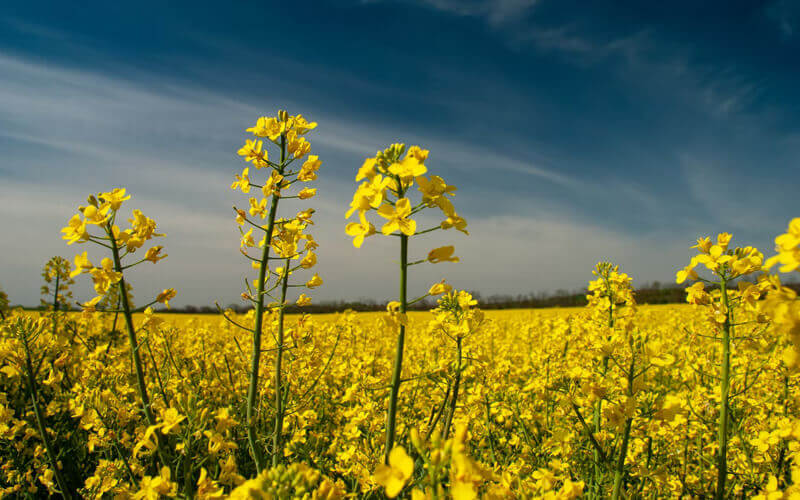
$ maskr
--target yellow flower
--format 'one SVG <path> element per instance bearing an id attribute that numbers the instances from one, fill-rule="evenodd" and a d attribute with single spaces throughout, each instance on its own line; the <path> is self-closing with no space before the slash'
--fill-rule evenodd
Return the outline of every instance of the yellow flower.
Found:
<path id="1" fill-rule="evenodd" d="M 428 158 L 429 152 L 428 150 L 424 150 L 419 147 L 415 145 L 410 147 L 407 153 L 407 157 L 415 158 L 419 163 L 424 163 L 427 158 Z"/>
<path id="2" fill-rule="evenodd" d="M 155 232 L 157 225 L 155 221 L 147 217 L 139 210 L 133 210 L 133 218 L 127 220 L 131 223 L 131 229 L 135 237 L 143 243 L 145 241 L 155 237 L 160 237 L 165 235 Z"/>
<path id="3" fill-rule="evenodd" d="M 311 198 L 316 195 L 317 188 L 303 188 L 298 194 L 298 198 L 301 199 L 307 199 Z"/>
<path id="4" fill-rule="evenodd" d="M 160 318 L 155 316 L 151 307 L 147 307 L 144 312 L 144 319 L 141 326 L 142 328 L 147 329 L 155 328 L 156 327 L 164 322 L 164 320 Z"/>
<path id="5" fill-rule="evenodd" d="M 157 302 L 165 304 L 166 307 L 169 308 L 169 300 L 173 299 L 177 294 L 176 290 L 172 288 L 168 288 L 159 293 L 156 299 Z"/>
<path id="6" fill-rule="evenodd" d="M 356 183 L 357 182 L 365 178 L 371 180 L 375 177 L 377 173 L 375 167 L 377 161 L 374 157 L 372 158 L 367 158 L 362 165 L 359 170 L 355 178 Z"/>
<path id="7" fill-rule="evenodd" d="M 241 175 L 235 175 L 236 181 L 231 184 L 231 189 L 235 190 L 238 188 L 244 193 L 249 193 L 250 189 L 249 168 L 244 168 Z"/>
<path id="8" fill-rule="evenodd" d="M 428 294 L 431 295 L 439 295 L 451 292 L 453 288 L 443 280 L 440 282 L 435 284 L 429 289 Z"/>
<path id="9" fill-rule="evenodd" d="M 697 244 L 690 248 L 696 248 L 702 253 L 708 253 L 712 245 L 712 243 L 709 237 L 697 238 Z"/>
<path id="10" fill-rule="evenodd" d="M 678 284 L 683 283 L 686 279 L 697 280 L 699 277 L 694 268 L 696 265 L 696 261 L 692 258 L 692 263 L 676 273 L 676 283 Z"/>
<path id="11" fill-rule="evenodd" d="M 215 427 L 216 432 L 221 433 L 226 431 L 237 424 L 237 421 L 230 416 L 230 412 L 228 408 L 224 407 L 219 409 L 216 413 L 214 418 L 218 421 Z"/>
<path id="12" fill-rule="evenodd" d="M 111 208 L 111 210 L 117 211 L 119 209 L 123 202 L 131 198 L 131 196 L 126 194 L 126 190 L 123 188 L 116 188 L 109 192 L 100 194 L 99 197 L 102 202 L 101 209 L 107 206 Z"/>
<path id="13" fill-rule="evenodd" d="M 453 186 L 447 185 L 441 177 L 433 175 L 429 181 L 425 176 L 421 176 L 416 179 L 419 185 L 418 189 L 423 194 L 422 201 L 429 206 L 437 206 L 447 215 L 451 215 L 455 213 L 452 203 L 445 195 L 449 193 L 452 197 L 457 188 Z"/>
<path id="14" fill-rule="evenodd" d="M 711 303 L 711 296 L 704 290 L 704 286 L 702 282 L 697 282 L 691 286 L 686 289 L 687 295 L 687 302 L 691 304 L 698 305 L 702 305 Z"/>
<path id="15" fill-rule="evenodd" d="M 75 268 L 70 274 L 70 278 L 73 278 L 85 272 L 88 272 L 94 267 L 87 255 L 87 252 L 83 252 L 82 254 L 77 254 L 74 259 Z"/>
<path id="16" fill-rule="evenodd" d="M 305 161 L 300 170 L 297 177 L 301 182 L 309 182 L 317 179 L 316 171 L 320 168 L 321 161 L 317 155 L 310 155 L 306 161 Z"/>
<path id="17" fill-rule="evenodd" d="M 273 170 L 270 176 L 262 188 L 262 192 L 265 197 L 270 196 L 274 194 L 280 194 L 280 190 L 286 183 L 283 176 L 276 171 Z"/>
<path id="18" fill-rule="evenodd" d="M 313 224 L 312 217 L 316 210 L 310 208 L 297 213 L 295 217 L 297 220 L 307 224 Z"/>
<path id="19" fill-rule="evenodd" d="M 246 144 L 236 152 L 239 155 L 245 157 L 245 161 L 250 162 L 258 169 L 270 165 L 267 163 L 268 155 L 266 150 L 262 150 L 262 141 L 258 140 L 246 140 Z"/>
<path id="20" fill-rule="evenodd" d="M 427 168 L 416 157 L 407 155 L 401 162 L 390 165 L 388 169 L 390 173 L 399 177 L 404 184 L 409 183 L 414 177 L 418 177 L 427 173 Z"/>
<path id="21" fill-rule="evenodd" d="M 278 122 L 278 120 L 274 117 L 260 117 L 254 127 L 247 128 L 246 131 L 252 133 L 258 137 L 268 137 L 274 141 L 285 131 L 285 123 Z"/>
<path id="22" fill-rule="evenodd" d="M 155 263 L 162 259 L 166 258 L 168 254 L 160 255 L 160 253 L 163 248 L 160 244 L 156 246 L 152 247 L 147 250 L 144 259 Z"/>
<path id="23" fill-rule="evenodd" d="M 396 446 L 390 452 L 388 465 L 382 464 L 377 467 L 373 475 L 374 481 L 385 488 L 386 497 L 392 498 L 396 497 L 401 491 L 413 473 L 414 469 L 414 461 L 407 454 L 404 448 L 400 446 Z"/>
<path id="24" fill-rule="evenodd" d="M 782 234 L 775 238 L 775 249 L 778 254 L 769 258 L 764 266 L 766 269 L 770 269 L 776 264 L 781 264 L 779 271 L 783 273 L 789 273 L 800 269 L 800 218 L 794 218 L 789 224 L 786 233 Z"/>
<path id="25" fill-rule="evenodd" d="M 302 135 L 313 129 L 317 127 L 318 124 L 315 122 L 308 122 L 302 115 L 298 114 L 299 115 L 294 116 L 292 120 L 294 129 L 298 134 Z"/>
<path id="26" fill-rule="evenodd" d="M 455 212 L 451 214 L 448 214 L 448 218 L 441 223 L 441 228 L 444 229 L 454 228 L 468 235 L 469 233 L 466 229 L 467 224 L 466 220 L 461 217 Z"/>
<path id="27" fill-rule="evenodd" d="M 251 227 L 248 231 L 242 234 L 240 244 L 240 248 L 251 247 L 255 247 L 255 241 L 252 235 L 253 230 Z"/>
<path id="28" fill-rule="evenodd" d="M 723 251 L 727 250 L 728 245 L 732 239 L 732 235 L 728 233 L 719 233 L 717 239 L 717 245 L 722 248 Z"/>
<path id="29" fill-rule="evenodd" d="M 291 154 L 296 159 L 300 159 L 310 152 L 311 147 L 309 142 L 304 138 L 300 136 L 294 131 L 289 131 L 286 135 L 287 142 L 286 147 L 287 152 Z"/>
<path id="30" fill-rule="evenodd" d="M 311 298 L 304 294 L 300 294 L 296 302 L 296 306 L 302 307 L 311 304 L 312 300 Z"/>
<path id="31" fill-rule="evenodd" d="M 216 500 L 225 498 L 224 489 L 215 481 L 210 478 L 205 468 L 201 467 L 199 478 L 197 484 L 196 498 L 199 500 Z"/>
<path id="32" fill-rule="evenodd" d="M 459 262 L 459 257 L 453 256 L 454 250 L 454 246 L 450 245 L 451 246 L 446 246 L 437 248 L 430 251 L 428 255 L 427 260 L 432 263 L 447 262 Z"/>
<path id="33" fill-rule="evenodd" d="M 161 416 L 162 417 L 161 432 L 166 435 L 172 433 L 173 431 L 178 432 L 180 429 L 180 423 L 187 418 L 181 415 L 175 408 L 170 407 L 163 412 Z"/>
<path id="34" fill-rule="evenodd" d="M 734 259 L 730 263 L 730 267 L 733 272 L 732 276 L 737 277 L 752 273 L 760 270 L 763 263 L 763 254 L 753 247 L 737 248 L 734 253 Z"/>
<path id="35" fill-rule="evenodd" d="M 359 248 L 363 243 L 365 238 L 375 234 L 375 227 L 368 221 L 367 221 L 362 212 L 360 215 L 360 223 L 349 223 L 346 227 L 345 231 L 347 235 L 354 237 L 353 243 L 354 247 Z"/>
<path id="36" fill-rule="evenodd" d="M 378 208 L 383 202 L 386 189 L 393 180 L 389 177 L 384 177 L 378 174 L 361 184 L 354 194 L 349 208 L 344 217 L 349 218 L 357 209 L 361 214 L 373 208 Z"/>
<path id="37" fill-rule="evenodd" d="M 696 257 L 696 261 L 705 265 L 710 271 L 717 271 L 722 265 L 726 264 L 732 260 L 732 256 L 725 254 L 723 248 L 718 245 L 712 245 L 707 254 L 701 254 Z"/>
<path id="38" fill-rule="evenodd" d="M 249 200 L 250 207 L 249 210 L 250 215 L 259 215 L 262 219 L 266 217 L 267 213 L 267 198 L 262 198 L 260 202 L 256 198 L 252 197 Z"/>
<path id="39" fill-rule="evenodd" d="M 62 238 L 68 242 L 68 245 L 78 242 L 88 241 L 89 235 L 87 230 L 86 223 L 81 219 L 80 215 L 76 214 L 70 218 L 67 226 L 60 230 L 63 234 Z"/>
<path id="40" fill-rule="evenodd" d="M 112 261 L 108 258 L 104 258 L 101 262 L 101 267 L 91 269 L 90 273 L 91 273 L 94 284 L 95 291 L 100 295 L 103 295 L 109 289 L 111 285 L 119 282 L 122 278 L 122 273 L 114 271 Z"/>
<path id="41" fill-rule="evenodd" d="M 316 254 L 312 252 L 308 252 L 304 258 L 300 261 L 300 266 L 305 269 L 309 269 L 316 265 L 317 259 Z"/>
<path id="42" fill-rule="evenodd" d="M 83 312 L 88 313 L 95 312 L 97 304 L 102 300 L 102 296 L 98 295 L 92 299 L 82 304 Z"/>
<path id="43" fill-rule="evenodd" d="M 88 206 L 83 208 L 82 211 L 87 223 L 96 225 L 100 225 L 104 223 L 108 220 L 107 214 L 109 210 L 109 205 L 104 206 L 102 209 L 99 209 L 93 205 Z"/>
<path id="44" fill-rule="evenodd" d="M 176 493 L 177 485 L 170 480 L 171 476 L 169 467 L 165 466 L 160 470 L 160 475 L 155 477 L 147 476 L 143 477 L 139 485 L 139 491 L 132 496 L 134 500 L 144 499 L 145 500 L 157 500 L 163 496 L 172 496 Z"/>
<path id="45" fill-rule="evenodd" d="M 306 284 L 307 287 L 312 289 L 317 287 L 323 284 L 323 280 L 319 277 L 319 275 L 315 273 L 313 276 Z"/>
<path id="46" fill-rule="evenodd" d="M 382 205 L 378 210 L 378 214 L 388 220 L 382 228 L 382 233 L 386 235 L 391 234 L 398 230 L 404 234 L 409 236 L 414 234 L 416 230 L 416 221 L 407 218 L 411 215 L 411 208 L 410 201 L 406 198 L 401 198 L 397 200 L 395 208 L 388 204 Z"/>

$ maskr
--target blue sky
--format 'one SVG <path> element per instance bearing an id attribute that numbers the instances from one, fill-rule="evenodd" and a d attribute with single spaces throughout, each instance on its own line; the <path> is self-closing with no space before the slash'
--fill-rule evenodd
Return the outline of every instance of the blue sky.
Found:
<path id="1" fill-rule="evenodd" d="M 413 270 L 411 288 L 420 292 L 441 278 L 485 295 L 573 289 L 585 285 L 597 260 L 613 260 L 640 282 L 672 280 L 676 268 L 684 266 L 694 237 L 708 232 L 731 231 L 735 242 L 772 249 L 772 240 L 798 212 L 800 176 L 800 2 L 578 2 L 539 0 L 343 0 L 303 2 L 98 2 L 6 3 L 0 15 L 0 172 L 0 283 L 14 302 L 36 302 L 40 268 L 50 255 L 74 256 L 57 231 L 88 193 L 124 185 L 134 196 L 130 206 L 141 208 L 169 235 L 162 241 L 171 257 L 157 266 L 142 267 L 132 279 L 141 298 L 168 286 L 179 289 L 178 304 L 235 301 L 248 266 L 238 255 L 238 233 L 229 206 L 247 202 L 227 187 L 243 165 L 235 153 L 254 119 L 283 108 L 320 122 L 310 141 L 322 161 L 314 236 L 321 242 L 319 270 L 326 284 L 313 295 L 319 300 L 393 297 L 396 286 L 394 241 L 372 240 L 356 251 L 343 231 L 355 171 L 365 157 L 394 141 L 418 144 L 431 150 L 429 169 L 459 187 L 455 206 L 470 221 L 471 237 L 449 232 L 413 241 L 411 254 L 422 255 L 438 244 L 453 243 L 463 262 Z M 85 278 L 75 289 L 80 299 L 91 295 Z"/>

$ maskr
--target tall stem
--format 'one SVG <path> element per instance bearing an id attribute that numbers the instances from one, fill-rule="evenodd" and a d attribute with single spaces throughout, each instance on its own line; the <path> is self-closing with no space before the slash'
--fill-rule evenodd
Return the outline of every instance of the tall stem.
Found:
<path id="1" fill-rule="evenodd" d="M 273 439 L 273 445 L 272 466 L 274 467 L 281 463 L 283 454 L 282 434 L 284 410 L 282 371 L 282 361 L 284 346 L 284 321 L 285 305 L 288 283 L 290 260 L 287 258 L 284 263 L 284 268 L 281 279 L 281 297 L 279 309 L 279 316 L 277 337 L 276 356 L 274 372 L 275 410 L 276 412 Z"/>
<path id="2" fill-rule="evenodd" d="M 396 417 L 397 403 L 401 381 L 401 377 L 405 335 L 406 329 L 405 325 L 401 324 L 398 333 L 391 385 L 390 398 L 387 415 L 387 424 L 385 454 L 385 462 L 388 464 L 389 455 L 394 445 L 396 426 Z M 400 313 L 405 315 L 407 307 L 407 272 L 408 262 L 408 236 L 401 233 L 400 270 Z"/>
<path id="3" fill-rule="evenodd" d="M 250 375 L 246 406 L 247 432 L 249 446 L 257 469 L 259 473 L 264 469 L 265 465 L 261 450 L 257 444 L 257 439 L 255 429 L 255 411 L 259 377 L 263 319 L 264 311 L 264 295 L 269 259 L 269 253 L 280 195 L 275 192 L 272 197 L 265 238 L 265 243 L 260 263 L 257 287 L 256 307 L 253 334 Z M 280 169 L 279 174 L 283 174 L 286 152 L 285 136 L 281 135 Z"/>
<path id="4" fill-rule="evenodd" d="M 602 472 L 600 454 L 598 449 L 593 450 L 594 468 L 594 479 L 595 493 L 599 495 L 599 490 Z M 602 404 L 602 399 L 598 399 L 594 408 L 593 421 L 594 435 L 600 434 L 601 428 Z M 609 298 L 608 321 L 607 325 L 610 331 L 614 325 L 614 318 L 613 314 L 614 306 L 614 298 L 613 294 L 609 294 Z M 602 361 L 602 375 L 604 379 L 608 370 L 609 358 L 604 354 Z"/>
<path id="5" fill-rule="evenodd" d="M 612 498 L 614 500 L 618 500 L 620 496 L 623 487 L 624 467 L 632 425 L 633 417 L 626 417 L 623 438 L 620 448 L 615 470 L 614 483 Z M 627 376 L 627 393 L 628 397 L 633 397 L 633 379 L 635 364 L 635 355 L 632 351 L 631 364 Z"/>
<path id="6" fill-rule="evenodd" d="M 155 426 L 156 422 L 151 409 L 151 405 L 147 390 L 144 372 L 139 352 L 139 346 L 137 342 L 135 329 L 133 323 L 132 315 L 124 277 L 121 277 L 118 286 L 123 313 L 126 324 L 129 344 L 131 351 L 131 355 L 136 374 L 138 392 L 145 416 L 149 426 Z M 106 230 L 110 241 L 115 271 L 121 274 L 123 270 L 116 239 L 111 228 L 107 226 Z M 163 467 L 170 465 L 166 458 L 158 433 L 154 433 L 156 441 L 158 455 Z"/>
<path id="7" fill-rule="evenodd" d="M 446 422 L 444 428 L 443 439 L 447 439 L 457 405 L 457 399 L 459 391 L 461 376 L 462 348 L 462 337 L 457 337 L 457 365 L 455 378 L 452 395 L 450 402 L 450 406 Z"/>
<path id="8" fill-rule="evenodd" d="M 44 418 L 38 403 L 38 393 L 37 386 L 34 374 L 34 370 L 27 338 L 23 338 L 23 344 L 26 355 L 26 369 L 30 394 L 37 426 L 42 439 L 49 462 L 62 495 L 66 500 L 70 500 L 72 497 L 67 488 L 65 480 L 58 466 L 58 462 L 55 454 L 52 448 L 44 423 Z"/>
<path id="9" fill-rule="evenodd" d="M 718 428 L 718 441 L 717 464 L 718 472 L 715 499 L 720 500 L 725 499 L 725 489 L 727 474 L 728 418 L 729 418 L 728 405 L 730 379 L 730 340 L 733 329 L 731 322 L 731 313 L 729 306 L 726 281 L 723 277 L 720 283 L 722 305 L 726 312 L 726 318 L 723 324 L 722 351 L 722 358 L 719 417 Z"/>
<path id="10" fill-rule="evenodd" d="M 57 266 L 57 270 L 55 280 L 55 287 L 53 303 L 53 319 L 52 317 L 53 325 L 52 333 L 55 338 L 57 332 L 57 317 L 59 304 L 58 301 L 58 297 L 60 282 L 60 270 Z"/>

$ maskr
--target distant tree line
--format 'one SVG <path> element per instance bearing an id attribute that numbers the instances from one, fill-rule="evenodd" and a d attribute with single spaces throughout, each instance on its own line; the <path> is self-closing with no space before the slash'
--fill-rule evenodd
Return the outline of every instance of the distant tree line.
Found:
<path id="1" fill-rule="evenodd" d="M 514 295 L 494 295 L 483 297 L 477 292 L 471 292 L 474 297 L 479 300 L 481 309 L 549 308 L 554 307 L 581 307 L 587 304 L 585 289 L 571 292 L 563 289 L 550 293 L 544 292 Z M 686 294 L 684 285 L 662 285 L 656 281 L 636 289 L 636 299 L 638 304 L 657 304 L 684 303 Z M 349 309 L 355 311 L 384 311 L 387 304 L 371 299 L 363 299 L 354 301 L 331 301 L 308 305 L 302 308 L 291 306 L 287 308 L 287 312 L 292 313 L 304 312 L 313 314 L 339 312 Z M 179 309 L 173 308 L 173 312 L 197 314 L 216 312 L 216 308 L 205 306 L 186 306 Z M 428 299 L 409 306 L 409 310 L 426 311 L 432 308 L 436 300 Z M 249 308 L 244 304 L 232 304 L 226 307 L 240 313 L 245 313 Z M 800 293 L 800 283 L 787 283 L 786 286 Z"/>
<path id="2" fill-rule="evenodd" d="M 586 290 L 569 291 L 561 289 L 551 293 L 542 292 L 526 294 L 510 295 L 497 294 L 485 297 L 477 292 L 470 292 L 479 302 L 482 309 L 548 308 L 555 307 L 581 307 L 587 305 Z M 385 310 L 386 304 L 372 299 L 361 299 L 353 301 L 331 301 L 308 305 L 302 308 L 292 305 L 287 308 L 287 313 L 297 313 L 304 312 L 314 314 L 340 312 L 348 309 L 360 312 Z M 662 285 L 656 281 L 636 289 L 635 295 L 638 304 L 657 304 L 684 303 L 686 295 L 684 285 Z M 216 307 L 187 305 L 182 307 L 174 307 L 168 312 L 186 314 L 210 314 L 218 312 Z M 436 301 L 430 298 L 411 305 L 408 310 L 425 311 L 431 309 Z M 240 313 L 246 313 L 250 308 L 246 303 L 231 304 L 224 308 Z M 783 284 L 800 293 L 800 282 Z"/>

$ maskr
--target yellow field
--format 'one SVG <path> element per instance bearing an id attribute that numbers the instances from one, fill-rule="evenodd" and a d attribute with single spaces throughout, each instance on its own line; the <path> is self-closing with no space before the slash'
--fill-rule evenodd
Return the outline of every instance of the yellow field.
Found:
<path id="1" fill-rule="evenodd" d="M 464 339 L 464 373 L 453 426 L 466 447 L 462 458 L 450 458 L 481 494 L 538 496 L 560 491 L 559 497 L 576 496 L 595 473 L 593 453 L 600 448 L 609 460 L 618 446 L 627 416 L 632 418 L 626 483 L 636 497 L 709 495 L 714 483 L 713 459 L 716 436 L 712 431 L 719 394 L 712 374 L 718 349 L 703 334 L 712 334 L 701 314 L 688 305 L 673 306 L 639 306 L 628 328 L 635 339 L 647 339 L 632 350 L 617 335 L 593 322 L 591 310 L 567 309 L 488 311 L 482 329 Z M 381 313 L 317 315 L 312 318 L 287 316 L 291 346 L 285 370 L 293 396 L 284 424 L 286 462 L 310 464 L 328 480 L 306 469 L 293 471 L 308 479 L 310 491 L 326 480 L 343 492 L 361 494 L 376 489 L 373 473 L 381 461 L 385 427 L 384 409 L 395 337 L 380 324 Z M 220 316 L 163 314 L 164 324 L 143 329 L 148 387 L 167 447 L 181 451 L 175 460 L 179 468 L 202 471 L 226 492 L 255 473 L 247 464 L 247 443 L 243 434 L 243 398 L 247 385 L 247 337 Z M 153 437 L 135 420 L 136 401 L 131 379 L 129 350 L 120 334 L 108 334 L 109 316 L 90 317 L 70 313 L 71 328 L 53 347 L 53 365 L 42 368 L 51 424 L 60 434 L 80 422 L 68 440 L 89 444 L 76 449 L 79 460 L 64 460 L 66 470 L 94 461 L 96 467 L 83 484 L 85 496 L 130 491 L 131 483 L 122 456 L 136 475 L 152 459 Z M 755 341 L 737 348 L 733 382 L 735 433 L 730 442 L 729 461 L 739 491 L 756 492 L 787 457 L 794 401 L 786 394 L 797 386 L 766 341 Z M 412 453 L 433 457 L 456 445 L 436 442 L 442 423 L 441 408 L 452 385 L 455 350 L 449 338 L 427 331 L 431 313 L 410 312 L 399 417 L 399 441 Z M 38 449 L 36 430 L 19 415 L 7 414 L 3 442 Z M 41 452 L 30 458 L 33 468 L 8 471 L 8 481 L 33 489 L 48 476 Z M 259 396 L 263 403 L 257 426 L 268 437 L 273 383 L 267 377 Z M 604 400 L 595 449 L 580 418 L 590 426 L 594 406 Z M 623 373 L 635 355 L 637 371 L 644 370 L 629 396 Z M 266 337 L 264 368 L 271 366 L 274 340 Z M 420 434 L 419 450 L 409 441 L 412 428 Z M 603 464 L 599 473 L 605 482 L 613 479 Z M 605 353 L 613 360 L 604 371 L 600 361 Z M 4 369 L 8 383 L 20 374 Z M 242 316 L 235 319 L 245 324 L 252 319 Z M 8 404 L 18 395 L 7 393 Z"/>

